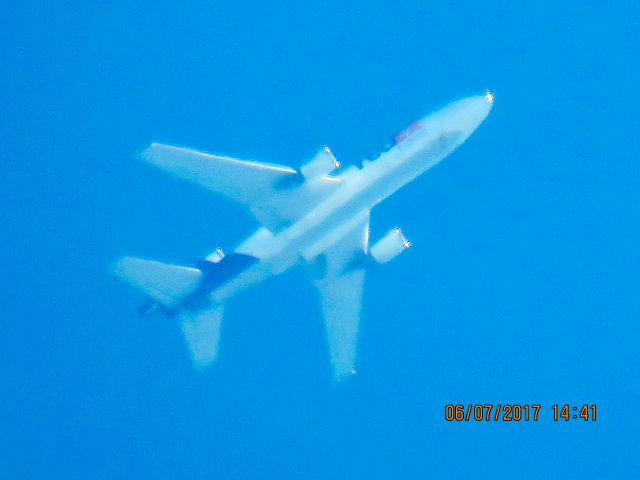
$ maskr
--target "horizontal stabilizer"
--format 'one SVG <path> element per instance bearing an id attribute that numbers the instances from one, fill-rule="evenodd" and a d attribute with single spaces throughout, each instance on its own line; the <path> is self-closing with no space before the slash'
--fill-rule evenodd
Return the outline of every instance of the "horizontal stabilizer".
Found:
<path id="1" fill-rule="evenodd" d="M 205 369 L 217 358 L 221 323 L 223 316 L 223 306 L 216 307 L 197 312 L 192 312 L 184 311 L 180 316 L 182 330 L 195 368 L 199 370 Z"/>
<path id="2" fill-rule="evenodd" d="M 194 291 L 200 284 L 203 274 L 199 269 L 180 266 L 132 257 L 123 257 L 114 264 L 112 268 L 113 273 L 117 276 L 168 308 L 174 308 L 183 299 Z"/>

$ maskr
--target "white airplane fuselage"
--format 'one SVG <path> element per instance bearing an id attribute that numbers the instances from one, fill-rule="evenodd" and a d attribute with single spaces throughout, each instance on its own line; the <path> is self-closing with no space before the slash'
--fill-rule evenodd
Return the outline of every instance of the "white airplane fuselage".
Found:
<path id="1" fill-rule="evenodd" d="M 215 287 L 205 295 L 212 304 L 221 304 L 238 293 L 261 282 L 270 276 L 279 274 L 304 261 L 311 261 L 341 240 L 368 216 L 370 209 L 443 159 L 465 141 L 487 116 L 492 107 L 493 95 L 488 94 L 470 97 L 454 102 L 413 124 L 407 132 L 404 138 L 374 161 L 364 163 L 362 168 L 352 166 L 340 175 L 341 182 L 332 193 L 322 200 L 298 220 L 275 234 L 260 228 L 236 248 L 236 252 L 257 257 L 257 261 L 234 277 Z"/>

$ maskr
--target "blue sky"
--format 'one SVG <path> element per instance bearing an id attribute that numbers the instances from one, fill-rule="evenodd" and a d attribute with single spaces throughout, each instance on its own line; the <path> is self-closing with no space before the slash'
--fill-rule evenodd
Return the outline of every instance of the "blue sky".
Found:
<path id="1" fill-rule="evenodd" d="M 484 2 L 284 2 L 240 5 L 228 2 L 20 2 L 5 9 L 0 37 L 2 65 L 0 194 L 1 260 L 0 476 L 8 478 L 589 478 L 633 478 L 640 466 L 639 256 L 638 73 L 637 2 L 532 2 L 528 5 L 488 0 Z M 241 208 L 143 165 L 135 156 L 152 140 L 297 167 L 327 143 L 345 165 L 356 163 L 414 120 L 451 100 L 488 89 L 496 92 L 495 108 L 480 129 L 452 156 L 372 212 L 373 238 L 400 224 L 414 245 L 410 252 L 368 275 L 363 308 L 358 376 L 333 388 L 319 305 L 302 272 L 295 271 L 271 280 L 228 306 L 220 363 L 202 375 L 192 369 L 177 326 L 167 319 L 137 317 L 141 297 L 107 274 L 107 265 L 124 252 L 188 265 L 218 245 L 229 249 L 256 226 Z M 447 423 L 443 416 L 446 403 L 542 403 L 541 420 L 536 423 Z M 553 422 L 551 404 L 597 404 L 597 422 Z"/>

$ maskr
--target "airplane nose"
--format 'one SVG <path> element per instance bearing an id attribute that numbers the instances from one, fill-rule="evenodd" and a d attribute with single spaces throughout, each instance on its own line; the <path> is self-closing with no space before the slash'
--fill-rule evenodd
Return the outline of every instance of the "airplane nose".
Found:
<path id="1" fill-rule="evenodd" d="M 452 129 L 458 130 L 463 132 L 466 138 L 483 122 L 490 112 L 493 106 L 495 95 L 490 91 L 486 91 L 484 95 L 480 95 L 466 98 L 453 103 L 446 113 L 448 123 Z"/>
<path id="2" fill-rule="evenodd" d="M 485 94 L 485 98 L 491 105 L 493 102 L 495 97 L 494 96 L 493 92 L 489 91 L 491 90 L 486 90 Z"/>
<path id="3" fill-rule="evenodd" d="M 485 119 L 492 109 L 495 98 L 494 93 L 488 90 L 484 94 L 472 96 L 455 101 L 449 104 L 442 109 L 422 119 L 418 123 L 425 132 L 458 132 L 460 135 L 460 143 L 464 142 L 478 127 Z"/>

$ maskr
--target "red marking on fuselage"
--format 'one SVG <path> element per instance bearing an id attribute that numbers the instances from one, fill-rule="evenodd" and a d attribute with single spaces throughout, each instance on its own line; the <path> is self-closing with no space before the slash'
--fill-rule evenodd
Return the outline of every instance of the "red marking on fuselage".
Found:
<path id="1" fill-rule="evenodd" d="M 396 144 L 400 143 L 404 141 L 411 136 L 422 127 L 420 121 L 415 121 L 417 122 L 412 123 L 409 127 L 394 137 L 394 140 Z"/>

